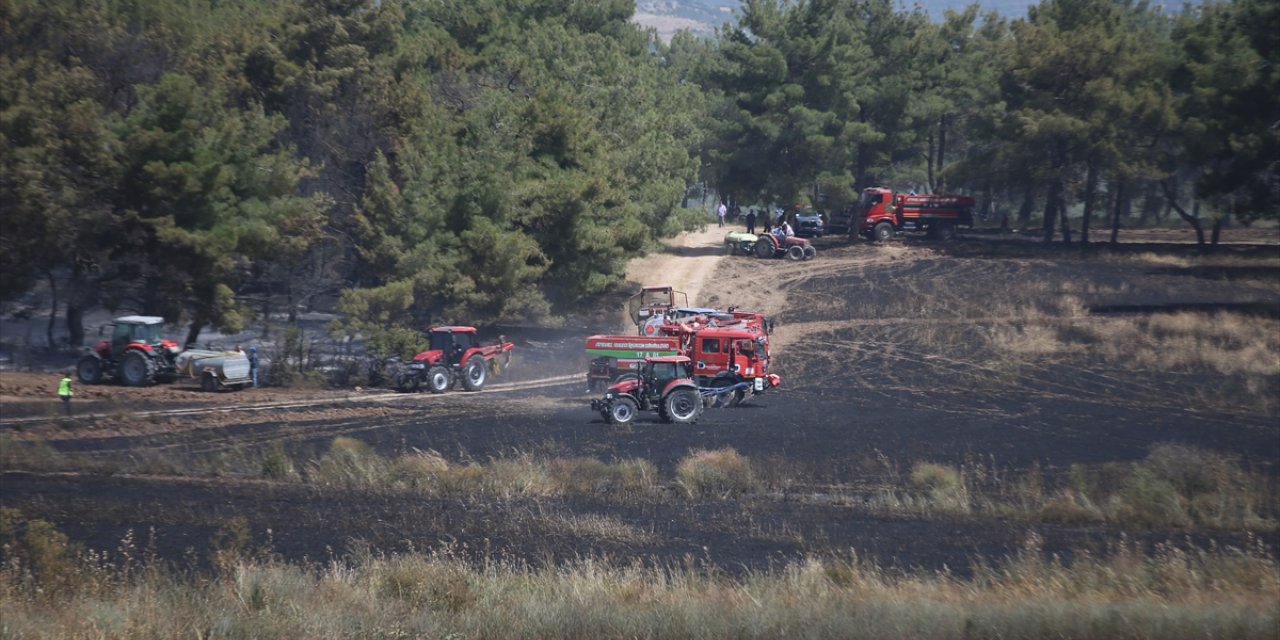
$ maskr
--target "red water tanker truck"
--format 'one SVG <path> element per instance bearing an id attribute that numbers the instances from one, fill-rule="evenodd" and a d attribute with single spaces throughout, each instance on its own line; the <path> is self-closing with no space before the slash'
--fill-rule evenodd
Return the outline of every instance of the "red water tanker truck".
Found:
<path id="1" fill-rule="evenodd" d="M 976 203 L 972 197 L 959 195 L 909 194 L 897 193 L 885 187 L 864 188 L 854 215 L 856 219 L 851 221 L 850 229 L 857 229 L 859 234 L 868 239 L 880 242 L 886 241 L 900 233 L 912 231 L 925 231 L 930 238 L 941 240 L 954 239 L 959 226 L 972 226 L 972 212 Z"/>

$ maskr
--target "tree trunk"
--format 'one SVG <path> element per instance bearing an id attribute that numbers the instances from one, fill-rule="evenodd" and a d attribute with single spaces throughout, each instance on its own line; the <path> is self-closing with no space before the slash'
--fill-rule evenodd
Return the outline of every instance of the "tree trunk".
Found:
<path id="1" fill-rule="evenodd" d="M 943 113 L 940 118 L 939 138 L 936 163 L 936 169 L 939 175 L 937 182 L 933 185 L 934 187 L 933 193 L 944 193 L 946 188 L 945 179 L 940 175 L 944 166 L 947 138 L 947 133 L 948 121 L 947 114 Z"/>
<path id="2" fill-rule="evenodd" d="M 48 320 L 46 326 L 46 336 L 47 344 L 50 349 L 56 349 L 56 344 L 54 335 L 54 331 L 59 303 L 57 283 L 51 271 L 46 273 L 49 282 L 52 300 Z"/>
<path id="3" fill-rule="evenodd" d="M 927 188 L 930 193 L 939 193 L 935 186 L 935 155 L 934 134 L 930 132 L 927 138 L 927 151 L 926 155 L 927 175 Z"/>
<path id="4" fill-rule="evenodd" d="M 1061 182 L 1055 178 L 1050 181 L 1049 189 L 1046 199 L 1046 204 L 1044 212 L 1043 230 L 1043 240 L 1046 244 L 1052 242 L 1054 236 L 1056 223 L 1056 216 L 1059 210 L 1059 201 L 1061 197 Z"/>
<path id="5" fill-rule="evenodd" d="M 1122 215 L 1128 216 L 1128 201 L 1127 191 L 1128 181 L 1122 178 L 1116 181 L 1114 192 L 1114 199 L 1110 206 L 1112 210 L 1110 244 L 1118 244 L 1118 234 L 1120 227 L 1120 220 Z"/>
<path id="6" fill-rule="evenodd" d="M 1226 219 L 1226 215 L 1221 215 L 1216 218 L 1212 229 L 1210 245 L 1212 250 L 1216 250 L 1219 244 L 1220 236 L 1222 228 Z"/>
<path id="7" fill-rule="evenodd" d="M 205 323 L 202 318 L 196 317 L 198 318 L 193 319 L 189 326 L 186 338 L 184 342 L 184 348 L 190 348 L 196 345 L 199 336 Z"/>
<path id="8" fill-rule="evenodd" d="M 1017 214 L 1017 222 L 1020 229 L 1025 229 L 1029 224 L 1032 212 L 1035 202 L 1035 183 L 1029 183 L 1024 192 L 1024 197 Z"/>
<path id="9" fill-rule="evenodd" d="M 84 344 L 85 331 L 84 324 L 84 317 L 85 307 L 71 301 L 68 301 L 65 314 L 66 318 L 70 346 L 78 348 Z"/>
<path id="10" fill-rule="evenodd" d="M 1088 164 L 1086 180 L 1085 198 L 1082 215 L 1080 241 L 1083 248 L 1087 247 L 1089 240 L 1089 233 L 1097 191 L 1099 168 L 1099 164 L 1096 159 L 1091 159 Z"/>
<path id="11" fill-rule="evenodd" d="M 1182 219 L 1192 226 L 1196 233 L 1198 245 L 1203 248 L 1206 242 L 1204 230 L 1198 216 L 1187 212 L 1176 200 L 1176 194 L 1169 180 L 1163 180 L 1161 185 L 1165 195 L 1167 205 L 1176 211 Z"/>
<path id="12" fill-rule="evenodd" d="M 1072 240 L 1070 222 L 1067 213 L 1067 208 L 1066 199 L 1060 197 L 1058 214 L 1061 224 L 1061 229 L 1064 245 L 1072 245 Z"/>

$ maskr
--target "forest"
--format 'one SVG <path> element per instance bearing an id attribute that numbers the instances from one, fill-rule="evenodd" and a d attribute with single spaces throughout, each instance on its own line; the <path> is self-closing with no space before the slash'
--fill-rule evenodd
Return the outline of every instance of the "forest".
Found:
<path id="1" fill-rule="evenodd" d="M 1043 241 L 1088 245 L 1175 213 L 1209 247 L 1223 224 L 1273 224 L 1280 215 L 1280 4 L 1267 0 L 1212 1 L 1182 9 L 1128 0 L 1044 0 L 1020 17 L 980 12 L 976 5 L 938 21 L 888 0 L 746 0 L 712 39 L 679 32 L 668 42 L 633 22 L 633 0 L 0 0 L 0 301 L 46 289 L 74 347 L 85 340 L 84 314 L 101 309 L 158 315 L 187 327 L 189 344 L 208 326 L 236 333 L 256 317 L 328 307 L 347 320 L 334 330 L 364 335 L 372 352 L 393 353 L 428 323 L 547 322 L 560 308 L 619 284 L 627 261 L 681 231 L 705 224 L 704 193 L 746 206 L 802 202 L 827 211 L 846 208 L 863 187 L 880 185 L 974 195 L 991 224 L 1040 231 Z"/>

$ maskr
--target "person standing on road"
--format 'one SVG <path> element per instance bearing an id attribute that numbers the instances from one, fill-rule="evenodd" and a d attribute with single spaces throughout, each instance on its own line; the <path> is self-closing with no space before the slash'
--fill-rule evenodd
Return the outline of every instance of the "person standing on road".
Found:
<path id="1" fill-rule="evenodd" d="M 72 387 L 72 379 L 69 373 L 63 372 L 61 377 L 57 392 L 62 401 L 65 415 L 69 416 L 72 415 L 71 400 L 74 394 Z"/>
<path id="2" fill-rule="evenodd" d="M 252 382 L 252 387 L 258 387 L 258 372 L 259 368 L 258 349 L 256 345 L 252 345 L 249 349 L 248 357 Z"/>
<path id="3" fill-rule="evenodd" d="M 755 234 L 756 215 L 755 210 L 751 208 L 748 212 L 745 218 L 746 228 L 746 232 L 750 234 Z"/>
<path id="4" fill-rule="evenodd" d="M 718 221 L 719 227 L 724 228 L 725 219 L 727 214 L 727 208 L 724 202 L 721 202 L 717 210 Z"/>

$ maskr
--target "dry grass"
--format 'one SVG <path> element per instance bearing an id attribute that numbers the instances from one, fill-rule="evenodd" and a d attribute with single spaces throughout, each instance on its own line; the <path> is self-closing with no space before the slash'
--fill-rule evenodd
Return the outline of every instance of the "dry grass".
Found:
<path id="1" fill-rule="evenodd" d="M 1089 467 L 1075 464 L 1063 478 L 1050 482 L 1037 466 L 1021 472 L 1001 471 L 994 463 L 972 460 L 958 466 L 917 462 L 905 479 L 897 470 L 896 464 L 881 460 L 888 474 L 888 485 L 866 504 L 875 510 L 912 515 L 964 515 L 1010 518 L 1035 522 L 1106 523 L 1127 528 L 1195 527 L 1255 531 L 1274 531 L 1280 528 L 1280 491 L 1273 476 L 1243 470 L 1235 459 L 1205 450 L 1176 444 L 1157 445 L 1146 458 L 1133 464 L 1110 463 Z"/>
<path id="2" fill-rule="evenodd" d="M 485 558 L 470 563 L 448 550 L 386 557 L 364 550 L 317 567 L 300 567 L 262 559 L 240 558 L 213 575 L 193 575 L 136 563 L 124 543 L 120 556 L 104 557 L 57 546 L 57 531 L 7 512 L 7 538 L 41 536 L 53 551 L 10 553 L 0 571 L 0 616 L 6 638 L 368 638 L 433 637 L 484 638 L 957 638 L 1174 638 L 1197 637 L 1273 638 L 1280 619 L 1280 564 L 1258 543 L 1242 548 L 1190 548 L 1161 545 L 1149 550 L 1120 539 L 1103 554 L 1078 553 L 1070 562 L 1044 554 L 1035 535 L 1013 556 L 979 565 L 970 579 L 928 571 L 890 572 L 858 556 L 807 560 L 734 579 L 717 570 L 584 560 L 542 569 L 515 559 Z M 37 558 L 37 553 L 52 554 L 58 562 Z"/>
<path id="3" fill-rule="evenodd" d="M 717 450 L 695 450 L 681 460 L 676 469 L 678 481 L 691 497 L 707 497 L 735 495 L 757 489 L 750 460 L 729 447 Z"/>

